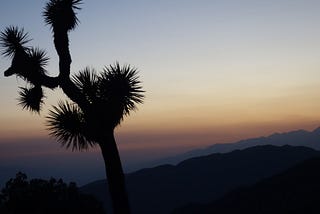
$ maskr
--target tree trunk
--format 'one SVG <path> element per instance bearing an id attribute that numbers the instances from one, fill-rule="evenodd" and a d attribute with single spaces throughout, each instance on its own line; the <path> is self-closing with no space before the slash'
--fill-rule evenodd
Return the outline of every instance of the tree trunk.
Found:
<path id="1" fill-rule="evenodd" d="M 125 181 L 125 177 L 123 171 L 119 154 L 114 136 L 113 131 L 104 136 L 104 142 L 99 143 L 102 153 L 104 159 L 108 185 L 113 207 L 114 214 L 130 214 L 130 209 L 128 197 L 126 189 Z"/>

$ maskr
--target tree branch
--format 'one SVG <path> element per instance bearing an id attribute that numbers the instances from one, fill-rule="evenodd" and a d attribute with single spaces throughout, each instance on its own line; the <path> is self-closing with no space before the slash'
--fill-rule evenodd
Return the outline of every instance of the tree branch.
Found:
<path id="1" fill-rule="evenodd" d="M 81 93 L 81 92 L 77 86 L 71 81 L 70 76 L 70 66 L 72 61 L 69 49 L 69 42 L 67 30 L 63 30 L 65 31 L 54 31 L 54 43 L 57 53 L 59 57 L 59 80 L 58 82 L 60 86 L 66 95 L 74 102 L 78 104 L 80 108 L 84 109 L 88 109 L 89 105 L 89 103 Z"/>

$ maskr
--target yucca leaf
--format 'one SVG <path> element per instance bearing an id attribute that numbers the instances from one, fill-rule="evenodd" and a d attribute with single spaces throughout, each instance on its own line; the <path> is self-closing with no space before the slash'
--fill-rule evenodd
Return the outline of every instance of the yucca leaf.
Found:
<path id="1" fill-rule="evenodd" d="M 46 24 L 51 25 L 53 31 L 58 30 L 68 30 L 66 31 L 72 30 L 76 27 L 79 21 L 76 15 L 75 10 L 79 10 L 80 8 L 79 6 L 82 2 L 82 0 L 50 0 L 46 5 L 44 9 L 43 15 L 45 19 Z"/>
<path id="2" fill-rule="evenodd" d="M 31 88 L 28 88 L 20 87 L 20 91 L 19 93 L 20 97 L 18 98 L 19 104 L 20 105 L 24 108 L 22 109 L 26 109 L 30 111 L 39 113 L 41 109 L 43 102 L 44 95 L 41 87 L 39 86 L 35 86 Z"/>
<path id="3" fill-rule="evenodd" d="M 125 115 L 129 115 L 130 111 L 136 109 L 136 104 L 143 103 L 144 93 L 142 89 L 141 82 L 138 80 L 137 69 L 131 67 L 127 65 L 121 67 L 118 62 L 114 65 L 111 65 L 105 68 L 99 79 L 99 93 L 100 99 L 104 101 L 106 108 L 110 109 L 115 125 L 118 125 L 122 120 Z M 107 117 L 110 118 L 110 116 Z"/>
<path id="4" fill-rule="evenodd" d="M 28 57 L 24 63 L 20 63 L 23 67 L 20 72 L 16 73 L 27 81 L 32 83 L 33 84 L 38 85 L 36 84 L 41 84 L 41 80 L 43 76 L 47 73 L 45 67 L 48 63 L 49 59 L 46 55 L 45 51 L 38 48 L 31 48 L 28 53 Z"/>
<path id="5" fill-rule="evenodd" d="M 33 72 L 37 72 L 40 74 L 44 74 L 46 73 L 45 66 L 47 66 L 49 59 L 46 55 L 46 53 L 45 51 L 38 48 L 31 48 L 29 52 L 30 62 L 31 60 L 32 65 L 33 69 L 32 67 Z"/>
<path id="6" fill-rule="evenodd" d="M 49 58 L 46 56 L 45 51 L 41 50 L 38 48 L 32 48 L 25 51 L 17 51 L 14 55 L 13 59 L 12 60 L 11 67 L 5 71 L 4 75 L 6 76 L 10 76 L 14 74 L 23 79 L 34 85 L 40 85 L 42 77 L 47 73 L 45 66 L 47 65 Z"/>
<path id="7" fill-rule="evenodd" d="M 67 148 L 71 148 L 73 150 L 85 150 L 95 145 L 94 142 L 87 139 L 84 133 L 85 133 L 86 124 L 84 118 L 83 112 L 81 110 L 76 104 L 72 104 L 68 102 L 59 102 L 57 106 L 53 106 L 53 109 L 49 111 L 49 115 L 47 117 L 47 126 L 49 130 L 51 135 L 56 138 L 61 144 Z"/>
<path id="8" fill-rule="evenodd" d="M 5 30 L 0 33 L 0 45 L 3 50 L 2 49 L 2 54 L 5 56 L 13 57 L 16 52 L 19 51 L 24 51 L 28 48 L 24 45 L 31 40 L 29 39 L 28 38 L 28 34 L 24 32 L 24 28 L 20 29 L 18 27 L 10 26 L 6 28 L 5 29 Z"/>
<path id="9" fill-rule="evenodd" d="M 92 103 L 97 99 L 97 95 L 98 85 L 97 86 L 98 81 L 98 77 L 95 71 L 96 70 L 91 69 L 87 67 L 88 68 L 86 68 L 78 73 L 79 74 L 74 75 L 72 79 L 75 85 L 80 89 L 82 93 L 90 103 Z"/>

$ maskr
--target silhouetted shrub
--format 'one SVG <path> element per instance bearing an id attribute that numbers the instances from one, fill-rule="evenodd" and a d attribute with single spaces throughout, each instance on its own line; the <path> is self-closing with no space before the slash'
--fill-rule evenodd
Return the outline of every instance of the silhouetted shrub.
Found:
<path id="1" fill-rule="evenodd" d="M 28 180 L 26 174 L 19 172 L 15 178 L 10 179 L 2 190 L 0 196 L 0 214 L 67 214 L 71 213 L 82 214 L 105 214 L 101 203 L 94 198 L 93 196 L 85 194 L 79 192 L 78 188 L 75 183 L 65 184 L 62 179 L 57 180 L 53 178 L 49 180 L 37 179 Z"/>

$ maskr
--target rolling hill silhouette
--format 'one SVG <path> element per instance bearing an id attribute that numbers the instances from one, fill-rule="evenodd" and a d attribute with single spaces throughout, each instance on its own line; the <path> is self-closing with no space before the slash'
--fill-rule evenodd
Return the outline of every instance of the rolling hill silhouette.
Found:
<path id="1" fill-rule="evenodd" d="M 303 146 L 315 149 L 316 150 L 320 150 L 320 127 L 312 131 L 301 130 L 303 129 L 288 132 L 280 133 L 274 133 L 266 137 L 262 136 L 263 137 L 253 138 L 242 140 L 232 143 L 215 144 L 211 146 L 205 148 L 192 150 L 181 154 L 156 160 L 149 164 L 149 166 L 156 165 L 160 163 L 176 164 L 186 159 L 194 157 L 208 155 L 214 153 L 225 153 L 230 152 L 237 149 L 243 149 L 255 146 L 262 145 L 273 145 L 280 146 L 284 145 L 299 146 Z"/>
<path id="2" fill-rule="evenodd" d="M 126 175 L 127 186 L 131 205 L 133 213 L 140 214 L 146 213 L 161 214 L 170 213 L 174 208 L 182 206 L 190 202 L 197 203 L 207 203 L 220 197 L 235 188 L 246 185 L 251 185 L 263 179 L 281 172 L 291 167 L 300 162 L 310 158 L 320 156 L 320 152 L 307 147 L 279 146 L 266 145 L 253 147 L 224 154 L 213 154 L 206 156 L 188 159 L 176 165 L 164 165 L 152 168 L 140 170 Z M 81 190 L 87 193 L 94 195 L 104 202 L 109 212 L 110 204 L 107 203 L 111 200 L 103 195 L 107 186 L 105 179 L 82 186 Z"/>
<path id="3" fill-rule="evenodd" d="M 303 162 L 289 169 L 284 172 L 262 181 L 250 187 L 239 189 L 234 191 L 215 201 L 205 205 L 190 204 L 182 208 L 175 210 L 174 214 L 192 214 L 196 213 L 207 214 L 215 213 L 224 214 L 243 213 L 250 214 L 254 214 L 258 213 L 263 214 L 267 214 L 271 213 L 276 214 L 281 214 L 285 213 L 296 214 L 306 213 L 310 214 L 315 213 L 320 213 L 320 199 L 319 195 L 320 191 L 320 158 L 314 158 Z"/>

